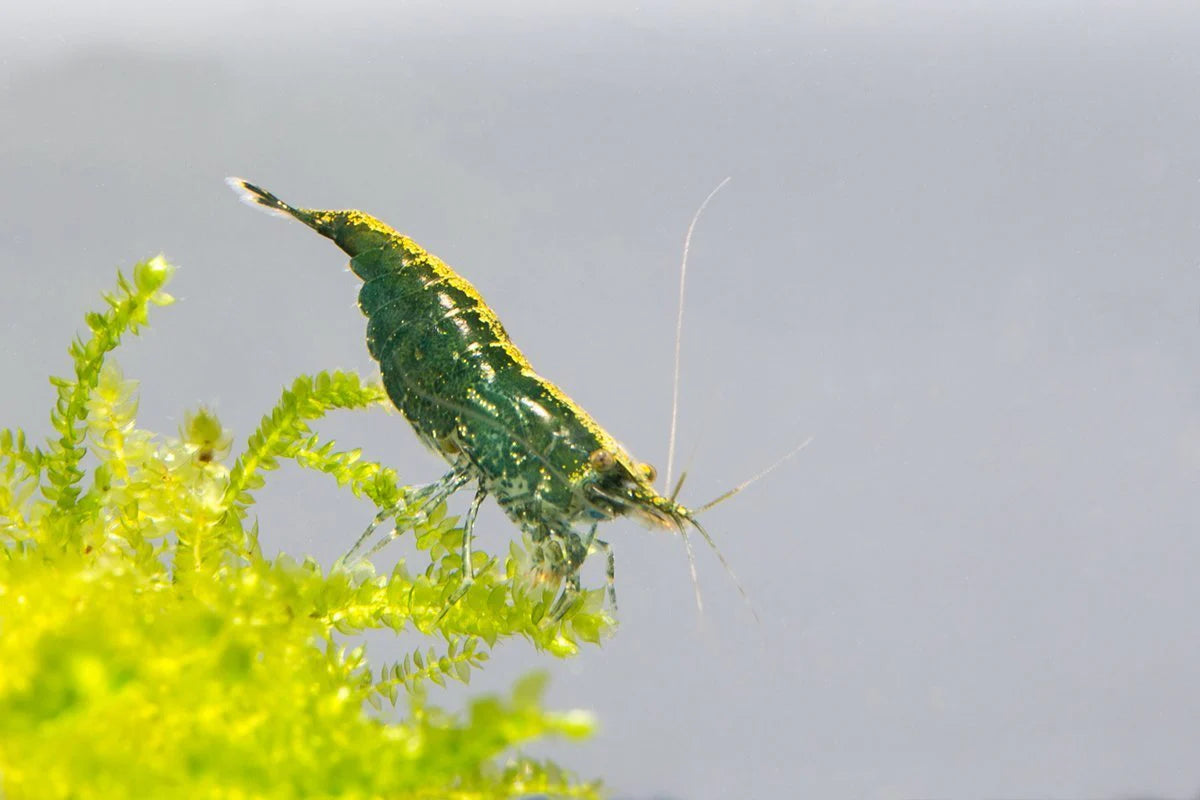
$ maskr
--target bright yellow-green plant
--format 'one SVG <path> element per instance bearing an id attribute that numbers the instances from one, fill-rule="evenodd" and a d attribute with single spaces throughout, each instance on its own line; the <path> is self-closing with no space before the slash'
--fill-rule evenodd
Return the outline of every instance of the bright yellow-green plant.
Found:
<path id="1" fill-rule="evenodd" d="M 460 531 L 443 506 L 430 513 L 400 513 L 396 531 L 412 531 L 421 568 L 402 560 L 390 574 L 377 574 L 369 564 L 325 569 L 312 559 L 263 558 L 253 506 L 265 474 L 285 458 L 330 475 L 341 486 L 383 508 L 404 503 L 410 494 L 391 469 L 320 440 L 309 424 L 332 409 L 358 409 L 388 403 L 381 387 L 342 372 L 296 378 L 232 462 L 232 436 L 205 408 L 187 415 L 177 438 L 160 436 L 136 427 L 136 381 L 126 380 L 108 356 L 123 336 L 145 324 L 150 307 L 172 302 L 163 289 L 174 269 L 160 257 L 135 265 L 132 282 L 121 275 L 105 311 L 86 315 L 90 335 L 71 344 L 74 377 L 53 379 L 58 398 L 51 415 L 55 437 L 36 448 L 19 429 L 0 430 L 0 798 L 502 798 L 532 795 L 596 797 L 599 785 L 579 782 L 556 765 L 521 755 L 523 745 L 545 737 L 584 737 L 593 725 L 585 712 L 552 713 L 541 708 L 542 676 L 526 677 L 507 698 L 482 697 L 456 715 L 427 704 L 431 684 L 468 680 L 502 641 L 524 638 L 542 652 L 569 657 L 584 642 L 597 642 L 612 625 L 595 590 L 561 622 L 548 617 L 554 589 L 526 580 L 521 545 L 502 558 L 475 551 L 475 583 L 457 603 L 448 603 L 461 584 Z M 377 628 L 426 636 L 426 643 L 398 663 L 372 664 L 352 635 Z"/>

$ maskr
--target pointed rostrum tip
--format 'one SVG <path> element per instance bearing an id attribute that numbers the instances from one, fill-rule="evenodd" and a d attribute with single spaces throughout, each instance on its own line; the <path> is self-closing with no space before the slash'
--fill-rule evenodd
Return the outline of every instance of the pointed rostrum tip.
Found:
<path id="1" fill-rule="evenodd" d="M 232 176 L 225 179 L 226 183 L 230 186 L 243 202 L 273 216 L 290 217 L 290 208 L 271 193 L 241 178 Z"/>

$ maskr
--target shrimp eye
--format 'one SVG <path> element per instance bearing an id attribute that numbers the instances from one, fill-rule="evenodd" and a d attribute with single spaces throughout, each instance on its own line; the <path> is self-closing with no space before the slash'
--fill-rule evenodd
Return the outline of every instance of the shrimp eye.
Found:
<path id="1" fill-rule="evenodd" d="M 589 458 L 589 462 L 593 469 L 600 472 L 604 472 L 613 468 L 616 463 L 616 458 L 612 452 L 602 449 L 598 449 L 590 454 Z"/>
<path id="2" fill-rule="evenodd" d="M 651 465 L 647 463 L 638 464 L 638 468 L 647 482 L 653 483 L 656 479 L 657 475 L 656 469 Z"/>

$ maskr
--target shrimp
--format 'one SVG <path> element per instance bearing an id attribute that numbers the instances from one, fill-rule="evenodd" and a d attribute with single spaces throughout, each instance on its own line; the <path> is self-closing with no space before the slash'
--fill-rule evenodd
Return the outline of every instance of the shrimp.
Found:
<path id="1" fill-rule="evenodd" d="M 381 221 L 358 210 L 316 210 L 289 206 L 270 192 L 237 177 L 227 181 L 247 203 L 300 222 L 329 239 L 350 256 L 349 268 L 363 280 L 357 303 L 368 320 L 366 340 L 370 354 L 379 364 L 387 395 L 411 425 L 422 443 L 449 464 L 445 475 L 420 490 L 418 510 L 434 507 L 460 488 L 474 483 L 475 495 L 464 519 L 462 547 L 463 581 L 450 603 L 464 595 L 473 580 L 471 553 L 472 528 L 482 502 L 490 495 L 528 539 L 534 580 L 564 586 L 550 611 L 551 618 L 562 618 L 580 594 L 580 568 L 591 551 L 605 554 L 608 596 L 615 610 L 615 566 L 612 546 L 596 535 L 599 523 L 625 516 L 687 536 L 688 528 L 697 530 L 729 568 L 693 511 L 654 489 L 655 468 L 636 459 L 559 387 L 536 372 L 477 290 L 444 262 Z M 379 523 L 396 513 L 397 509 L 384 509 L 345 558 L 357 552 Z"/>

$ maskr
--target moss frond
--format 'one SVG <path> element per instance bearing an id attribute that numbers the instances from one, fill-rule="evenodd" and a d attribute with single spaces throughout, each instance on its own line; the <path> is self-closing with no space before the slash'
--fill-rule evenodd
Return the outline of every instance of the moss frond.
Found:
<path id="1" fill-rule="evenodd" d="M 402 494 L 391 473 L 378 465 L 364 464 L 356 470 L 352 469 L 354 459 L 347 455 L 337 461 L 329 459 L 330 451 L 320 451 L 308 423 L 335 409 L 359 409 L 384 402 L 387 397 L 381 386 L 365 383 L 353 373 L 334 371 L 296 378 L 271 411 L 263 417 L 257 430 L 250 436 L 246 447 L 233 466 L 223 502 L 235 524 L 240 524 L 253 500 L 253 492 L 264 484 L 262 472 L 277 469 L 280 457 L 295 457 L 302 464 L 333 473 L 340 483 L 351 483 L 357 493 L 366 493 L 374 499 L 385 497 L 400 498 Z"/>
<path id="2" fill-rule="evenodd" d="M 24 431 L 0 430 L 0 540 L 6 539 L 17 543 L 32 537 L 35 531 L 31 517 L 33 510 L 38 504 L 34 502 L 34 495 L 40 483 L 45 466 L 45 456 L 41 451 L 28 445 Z"/>
<path id="3" fill-rule="evenodd" d="M 87 313 L 85 319 L 91 334 L 88 339 L 76 338 L 68 349 L 74 368 L 74 378 L 52 377 L 51 381 L 57 390 L 57 400 L 51 414 L 51 424 L 60 437 L 51 441 L 46 466 L 48 481 L 42 493 L 55 504 L 55 512 L 61 514 L 82 510 L 76 501 L 80 493 L 78 485 L 84 474 L 80 462 L 86 452 L 83 446 L 88 397 L 98 383 L 106 355 L 118 345 L 124 332 L 136 333 L 147 320 L 150 305 L 168 305 L 174 299 L 162 291 L 175 269 L 161 255 L 135 265 L 132 282 L 119 272 L 117 290 L 104 296 L 108 311 Z"/>
<path id="4" fill-rule="evenodd" d="M 554 591 L 525 580 L 519 544 L 503 559 L 476 552 L 474 586 L 452 605 L 464 572 L 458 553 L 463 533 L 444 505 L 419 518 L 398 514 L 399 530 L 412 529 L 416 552 L 383 576 L 368 565 L 327 570 L 311 558 L 262 557 L 256 524 L 246 529 L 256 490 L 282 457 L 330 475 L 339 485 L 383 508 L 403 504 L 409 492 L 392 469 L 322 441 L 309 425 L 332 409 L 358 409 L 385 401 L 383 390 L 347 372 L 321 373 L 294 381 L 230 465 L 232 434 L 203 406 L 186 414 L 177 436 L 160 435 L 137 426 L 138 386 L 108 357 L 126 331 L 137 333 L 151 305 L 170 302 L 161 290 L 172 270 L 160 257 L 137 265 L 132 283 L 121 276 L 104 312 L 87 315 L 91 338 L 71 345 L 75 377 L 61 380 L 52 420 L 58 435 L 44 451 L 30 445 L 20 429 L 0 430 L 0 785 L 4 798 L 291 797 L 505 798 L 531 795 L 598 798 L 599 784 L 580 782 L 554 764 L 520 756 L 519 749 L 541 738 L 587 736 L 592 720 L 582 712 L 554 713 L 541 708 L 542 677 L 521 681 L 509 697 L 479 697 L 460 715 L 428 705 L 428 694 L 451 681 L 467 682 L 502 642 L 521 638 L 554 655 L 568 656 L 612 627 L 594 591 L 561 622 L 544 619 Z M 352 638 L 378 628 L 432 638 L 396 663 L 373 663 Z"/>

